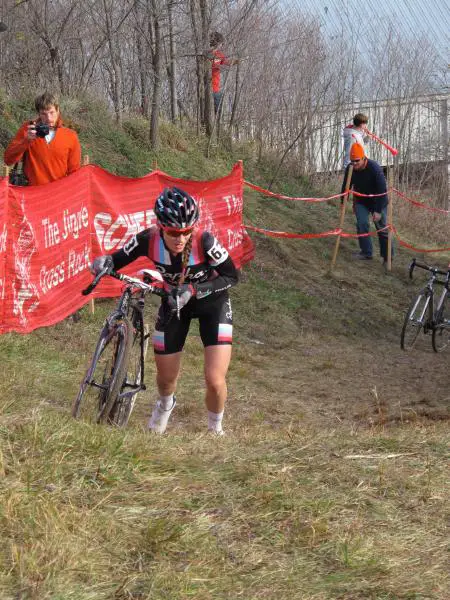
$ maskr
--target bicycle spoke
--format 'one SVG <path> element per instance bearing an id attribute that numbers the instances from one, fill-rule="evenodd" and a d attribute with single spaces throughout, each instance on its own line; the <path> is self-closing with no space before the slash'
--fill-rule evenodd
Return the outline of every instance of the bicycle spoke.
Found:
<path id="1" fill-rule="evenodd" d="M 148 346 L 148 333 L 149 329 L 146 324 L 142 333 L 136 332 L 134 336 L 133 342 L 127 362 L 126 376 L 122 384 L 119 396 L 110 416 L 112 423 L 124 428 L 128 423 L 135 404 L 142 380 L 141 357 L 141 335 L 144 335 L 143 346 L 143 357 L 145 358 Z"/>
<path id="2" fill-rule="evenodd" d="M 83 380 L 77 397 L 74 403 L 72 413 L 74 417 L 79 418 L 97 421 L 105 407 L 106 399 L 111 378 L 112 368 L 116 350 L 116 342 L 115 338 L 111 338 L 105 330 L 103 330 L 90 366 Z"/>
<path id="3" fill-rule="evenodd" d="M 74 403 L 72 411 L 73 416 L 77 418 L 84 418 L 100 422 L 106 419 L 117 397 L 123 377 L 123 358 L 126 348 L 128 331 L 131 325 L 125 321 L 118 324 L 114 324 L 110 332 L 106 328 L 102 331 L 92 362 L 82 383 L 77 397 Z"/>

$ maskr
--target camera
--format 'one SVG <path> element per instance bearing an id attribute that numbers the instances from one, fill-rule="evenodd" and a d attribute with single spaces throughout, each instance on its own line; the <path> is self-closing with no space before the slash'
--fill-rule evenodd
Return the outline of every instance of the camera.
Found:
<path id="1" fill-rule="evenodd" d="M 36 136 L 39 138 L 45 138 L 45 136 L 49 134 L 50 129 L 48 125 L 43 123 L 37 123 L 35 126 Z"/>

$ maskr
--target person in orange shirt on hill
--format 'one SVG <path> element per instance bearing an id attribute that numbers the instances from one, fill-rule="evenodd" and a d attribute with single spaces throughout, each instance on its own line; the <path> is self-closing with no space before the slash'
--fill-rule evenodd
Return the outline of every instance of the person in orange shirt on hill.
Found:
<path id="1" fill-rule="evenodd" d="M 223 35 L 218 32 L 213 32 L 210 36 L 210 56 L 212 63 L 212 88 L 214 103 L 214 110 L 216 115 L 222 107 L 223 91 L 221 88 L 221 66 L 230 66 L 238 64 L 238 59 L 228 59 L 221 50 L 224 40 Z"/>
<path id="2" fill-rule="evenodd" d="M 4 155 L 4 162 L 10 166 L 22 160 L 23 164 L 23 171 L 30 185 L 42 185 L 62 178 L 74 172 L 80 168 L 81 158 L 81 148 L 76 132 L 63 126 L 58 100 L 53 94 L 46 92 L 35 99 L 35 107 L 38 115 L 35 120 L 24 123 L 6 149 Z"/>

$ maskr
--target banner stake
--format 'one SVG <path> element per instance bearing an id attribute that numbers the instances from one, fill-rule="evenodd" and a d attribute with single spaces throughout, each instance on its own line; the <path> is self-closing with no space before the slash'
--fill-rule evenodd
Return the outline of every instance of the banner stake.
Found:
<path id="1" fill-rule="evenodd" d="M 387 220 L 387 225 L 389 226 L 388 233 L 387 261 L 386 267 L 388 272 L 392 270 L 392 254 L 393 232 L 393 194 L 388 194 Z M 388 191 L 392 190 L 392 170 L 387 163 L 387 185 Z"/>
<path id="2" fill-rule="evenodd" d="M 90 312 L 91 314 L 95 314 L 95 299 L 93 298 L 91 298 L 89 304 L 90 308 Z M 89 165 L 90 163 L 89 155 L 87 153 L 83 158 L 83 166 Z"/>

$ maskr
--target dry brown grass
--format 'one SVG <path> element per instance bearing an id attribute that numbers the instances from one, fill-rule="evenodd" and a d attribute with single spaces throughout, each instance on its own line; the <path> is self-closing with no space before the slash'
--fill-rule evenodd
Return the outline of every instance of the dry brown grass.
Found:
<path id="1" fill-rule="evenodd" d="M 448 357 L 431 355 L 426 346 L 407 356 L 388 340 L 334 336 L 305 326 L 276 340 L 269 321 L 258 332 L 258 344 L 253 337 L 255 325 L 241 326 L 230 374 L 230 396 L 226 416 L 227 437 L 215 441 L 205 434 L 201 379 L 201 349 L 198 337 L 190 337 L 178 400 L 167 437 L 150 436 L 144 430 L 150 397 L 140 403 L 126 432 L 71 421 L 67 411 L 83 369 L 69 336 L 74 326 L 68 323 L 52 328 L 54 350 L 65 348 L 65 367 L 43 368 L 31 387 L 10 380 L 10 394 L 2 400 L 0 480 L 1 509 L 0 598 L 67 599 L 258 599 L 292 598 L 304 600 L 429 599 L 442 600 L 448 596 L 445 525 L 447 514 L 446 458 L 448 437 L 445 402 L 448 397 Z M 14 335 L 3 338 L 10 350 L 3 358 L 7 367 L 15 362 L 15 353 L 29 351 L 21 379 L 26 381 L 47 358 L 41 344 L 46 338 L 44 330 L 32 335 L 32 346 Z M 93 343 L 96 322 L 85 314 L 83 327 Z M 64 372 L 59 398 L 50 396 Z M 242 298 L 254 288 L 248 280 L 242 284 Z M 441 373 L 438 382 L 424 373 Z M 12 405 L 14 389 L 22 390 Z"/>
<path id="2" fill-rule="evenodd" d="M 1 336 L 0 459 L 0 599 L 5 600 L 239 600 L 446 600 L 450 595 L 447 564 L 448 478 L 448 409 L 450 378 L 447 354 L 434 355 L 425 336 L 413 353 L 405 355 L 398 346 L 403 311 L 420 283 L 408 283 L 406 272 L 411 255 L 400 250 L 391 275 L 386 275 L 377 260 L 370 264 L 352 263 L 349 256 L 356 243 L 344 239 L 333 276 L 328 273 L 333 241 L 271 240 L 255 237 L 258 255 L 233 293 L 236 340 L 229 376 L 229 397 L 225 418 L 226 437 L 214 440 L 205 434 L 201 345 L 194 328 L 188 342 L 176 407 L 166 437 L 151 436 L 143 429 L 154 397 L 152 360 L 148 360 L 149 393 L 140 401 L 126 432 L 72 420 L 68 412 L 110 302 L 99 303 L 94 317 L 85 311 L 79 324 L 68 321 L 26 336 Z M 281 229 L 318 231 L 336 221 L 335 207 L 307 209 L 280 204 L 261 205 L 251 197 L 247 208 L 255 218 Z"/>
<path id="3" fill-rule="evenodd" d="M 446 248 L 450 248 L 450 214 L 435 211 L 425 207 L 435 208 L 442 210 L 442 206 L 437 206 L 433 200 L 428 198 L 424 199 L 424 194 L 411 191 L 404 192 L 407 197 L 417 202 L 423 203 L 426 207 L 418 206 L 411 203 L 395 194 L 390 194 L 394 202 L 394 224 L 398 231 L 399 237 L 403 240 L 416 247 L 428 249 Z M 447 253 L 431 253 L 427 255 L 428 260 L 432 261 L 438 259 L 445 260 L 449 255 L 448 250 Z"/>

